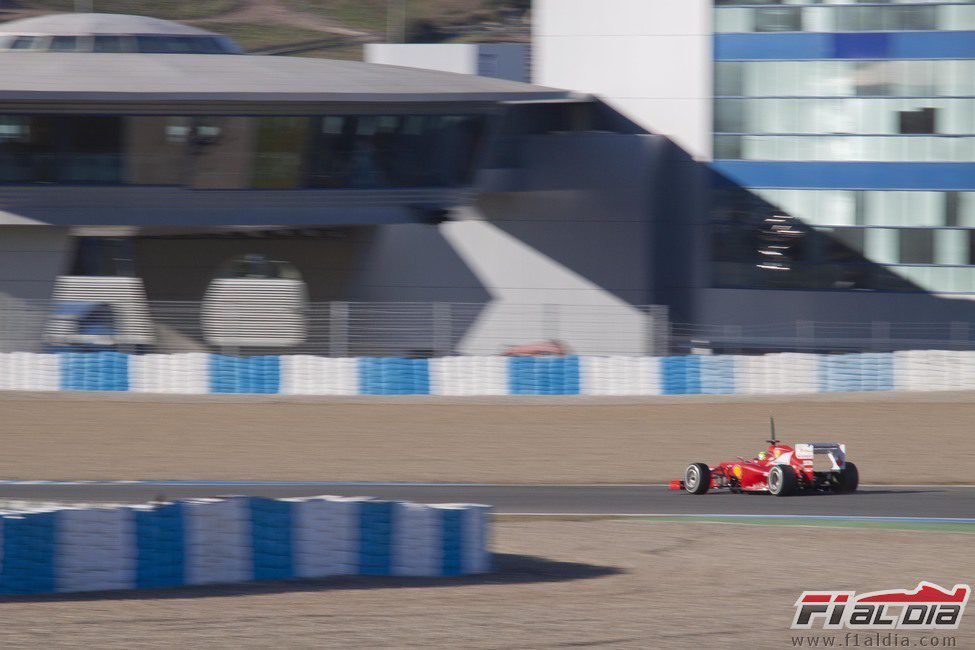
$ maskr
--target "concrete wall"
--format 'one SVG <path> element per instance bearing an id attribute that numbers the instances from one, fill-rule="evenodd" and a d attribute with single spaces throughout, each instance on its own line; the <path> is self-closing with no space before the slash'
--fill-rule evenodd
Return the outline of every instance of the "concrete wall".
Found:
<path id="1" fill-rule="evenodd" d="M 323 238 L 307 239 L 230 238 L 137 238 L 135 251 L 137 275 L 144 279 L 148 300 L 201 300 L 210 282 L 215 276 L 220 266 L 233 258 L 249 254 L 262 254 L 273 260 L 284 260 L 295 265 L 308 285 L 311 301 L 349 300 L 348 281 L 359 256 L 374 233 L 370 227 L 340 229 L 334 239 Z"/>
<path id="2" fill-rule="evenodd" d="M 711 156 L 712 41 L 710 0 L 535 0 L 533 12 L 533 81 L 538 84 L 598 94 L 611 105 L 650 131 L 668 136 L 698 159 L 708 160 Z"/>
<path id="3" fill-rule="evenodd" d="M 653 348 L 654 325 L 636 306 L 656 302 L 657 286 L 654 275 L 654 242 L 660 214 L 655 211 L 658 188 L 655 181 L 669 144 L 663 137 L 597 133 L 526 137 L 521 148 L 518 190 L 482 194 L 474 206 L 456 211 L 462 220 L 442 226 L 442 231 L 493 299 L 463 340 L 460 351 L 470 354 L 496 353 L 503 344 L 550 338 L 561 339 L 579 354 L 641 353 Z"/>
<path id="4" fill-rule="evenodd" d="M 809 291 L 726 289 L 703 289 L 695 293 L 697 323 L 713 325 L 717 324 L 749 326 L 773 322 L 784 323 L 800 320 L 838 323 L 905 322 L 926 323 L 975 322 L 975 300 L 970 297 L 949 297 L 923 293 L 889 293 L 858 291 Z"/>
<path id="5" fill-rule="evenodd" d="M 377 43 L 364 45 L 365 62 L 418 68 L 463 74 L 471 74 L 522 82 L 529 82 L 528 66 L 529 48 L 527 44 L 511 43 L 460 44 L 456 43 L 436 44 L 390 44 Z"/>
<path id="6" fill-rule="evenodd" d="M 336 229 L 336 239 L 226 239 L 140 238 L 135 254 L 150 300 L 199 300 L 221 262 L 250 252 L 294 263 L 308 284 L 310 301 L 487 303 L 486 309 L 453 314 L 462 341 L 460 351 L 473 354 L 496 354 L 506 345 L 548 338 L 562 338 L 578 353 L 646 352 L 653 336 L 644 314 L 633 307 L 656 302 L 666 283 L 654 277 L 655 229 L 664 227 L 673 237 L 697 193 L 681 186 L 671 144 L 661 136 L 601 133 L 576 133 L 522 138 L 520 142 L 518 184 L 508 191 L 481 193 L 472 207 L 455 209 L 452 221 L 440 225 L 402 224 Z M 666 251 L 675 267 L 684 263 L 687 256 Z M 662 173 L 668 179 L 666 187 L 657 182 Z"/>
<path id="7" fill-rule="evenodd" d="M 353 225 L 415 222 L 416 215 L 408 206 L 449 206 L 469 203 L 470 190 L 456 188 L 369 190 L 329 190 L 319 189 L 281 190 L 260 189 L 246 190 L 211 189 L 205 191 L 181 187 L 119 186 L 62 186 L 53 191 L 50 186 L 0 186 L 0 225 L 115 226 L 185 226 L 194 227 L 255 225 Z M 242 167 L 225 178 L 243 178 Z"/>
<path id="8" fill-rule="evenodd" d="M 672 154 L 675 147 L 661 136 L 579 133 L 523 138 L 517 186 L 507 191 L 482 193 L 472 207 L 453 210 L 453 221 L 442 224 L 395 224 L 337 229 L 335 238 L 303 239 L 225 238 L 141 238 L 135 256 L 150 300 L 199 300 L 220 264 L 242 254 L 259 253 L 295 264 L 307 284 L 311 301 L 470 303 L 452 314 L 453 341 L 467 354 L 497 354 L 507 345 L 551 338 L 563 339 L 576 352 L 585 354 L 644 353 L 652 349 L 655 333 L 645 314 L 633 306 L 655 303 L 668 283 L 655 277 L 656 229 L 675 230 L 694 203 L 680 201 L 696 195 L 689 187 L 682 191 Z M 670 251 L 660 253 L 676 267 L 685 263 L 688 256 Z M 657 179 L 664 171 L 669 184 L 663 188 Z M 674 268 L 676 277 L 688 275 Z"/>
<path id="9" fill-rule="evenodd" d="M 47 313 L 47 303 L 51 297 L 56 277 L 65 272 L 70 250 L 70 241 L 67 228 L 23 226 L 0 226 L 0 349 L 38 351 L 42 348 L 43 323 Z"/>

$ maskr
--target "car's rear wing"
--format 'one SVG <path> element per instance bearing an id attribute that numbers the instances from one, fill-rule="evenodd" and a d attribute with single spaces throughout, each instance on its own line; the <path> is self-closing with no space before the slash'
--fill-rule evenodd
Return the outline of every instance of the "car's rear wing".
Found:
<path id="1" fill-rule="evenodd" d="M 832 465 L 833 470 L 842 470 L 845 466 L 846 449 L 845 444 L 837 443 L 798 443 L 794 446 L 796 459 L 812 461 L 816 455 L 824 455 L 828 457 Z"/>

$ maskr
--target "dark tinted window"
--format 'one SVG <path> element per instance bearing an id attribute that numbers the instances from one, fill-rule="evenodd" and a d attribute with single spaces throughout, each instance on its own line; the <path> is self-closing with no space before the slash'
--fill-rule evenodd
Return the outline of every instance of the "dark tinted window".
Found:
<path id="1" fill-rule="evenodd" d="M 714 139 L 714 159 L 739 159 L 742 157 L 741 144 L 742 136 L 732 135 L 717 135 Z"/>
<path id="2" fill-rule="evenodd" d="M 802 19 L 801 8 L 795 7 L 779 7 L 777 8 L 764 8 L 756 9 L 755 22 L 755 31 L 760 32 L 802 31 Z"/>
<path id="3" fill-rule="evenodd" d="M 743 95 L 743 88 L 744 64 L 741 62 L 716 62 L 714 70 L 714 79 L 715 95 L 722 96 L 739 96 Z"/>
<path id="4" fill-rule="evenodd" d="M 0 183 L 84 183 L 170 185 L 235 188 L 253 187 L 282 189 L 310 187 L 333 188 L 455 187 L 469 184 L 482 147 L 486 124 L 483 115 L 355 115 L 255 117 L 101 116 L 43 115 L 0 115 Z"/>
<path id="5" fill-rule="evenodd" d="M 899 132 L 903 134 L 932 134 L 936 133 L 936 108 L 923 108 L 916 111 L 903 111 L 899 112 Z"/>
<path id="6" fill-rule="evenodd" d="M 934 229 L 901 229 L 899 233 L 900 245 L 900 262 L 908 264 L 934 264 Z"/>
<path id="7" fill-rule="evenodd" d="M 144 53 L 181 53 L 196 54 L 217 53 L 222 51 L 219 41 L 213 37 L 185 36 L 140 35 L 136 37 L 137 43 L 137 51 Z"/>
<path id="8" fill-rule="evenodd" d="M 453 186 L 468 183 L 483 136 L 483 119 L 475 116 L 384 115 L 380 116 L 327 116 L 321 119 L 313 149 L 310 182 L 314 187 L 400 187 Z"/>
<path id="9" fill-rule="evenodd" d="M 71 271 L 71 275 L 94 276 L 118 276 L 129 277 L 134 276 L 134 252 L 131 238 L 79 237 L 76 243 L 75 257 Z"/>
<path id="10" fill-rule="evenodd" d="M 718 133 L 741 133 L 745 131 L 743 117 L 743 101 L 735 99 L 721 99 L 714 102 L 714 131 Z"/>
<path id="11" fill-rule="evenodd" d="M 227 49 L 224 44 L 220 39 L 213 37 L 194 37 L 194 43 L 195 51 L 199 53 L 210 53 L 217 54 L 227 52 Z"/>
<path id="12" fill-rule="evenodd" d="M 122 37 L 111 35 L 101 35 L 94 37 L 93 51 L 105 53 L 123 52 L 124 50 Z"/>
<path id="13" fill-rule="evenodd" d="M 864 229 L 856 228 L 839 228 L 833 230 L 833 237 L 835 241 L 850 250 L 860 252 L 864 251 Z M 832 259 L 829 261 L 841 261 L 845 262 L 852 261 L 851 256 L 845 253 L 841 253 L 841 259 L 837 260 Z"/>
<path id="14" fill-rule="evenodd" d="M 35 38 L 32 36 L 20 36 L 15 38 L 10 47 L 11 49 L 18 50 L 25 50 L 34 48 Z"/>
<path id="15" fill-rule="evenodd" d="M 932 30 L 937 29 L 937 6 L 906 6 L 904 7 L 897 7 L 883 8 L 889 14 L 886 23 L 888 29 L 903 30 Z"/>
<path id="16" fill-rule="evenodd" d="M 122 118 L 111 116 L 70 116 L 42 115 L 26 117 L 6 116 L 0 117 L 0 124 L 6 124 L 12 137 L 0 139 L 0 182 L 29 183 L 118 183 L 121 179 L 121 146 Z"/>
<path id="17" fill-rule="evenodd" d="M 54 36 L 51 40 L 49 47 L 49 50 L 55 52 L 75 52 L 78 48 L 78 38 L 74 36 Z"/>

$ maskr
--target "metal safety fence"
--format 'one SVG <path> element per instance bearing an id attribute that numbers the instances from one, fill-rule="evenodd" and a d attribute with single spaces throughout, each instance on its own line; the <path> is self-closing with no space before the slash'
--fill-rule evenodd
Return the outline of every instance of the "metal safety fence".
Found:
<path id="1" fill-rule="evenodd" d="M 554 350 L 569 354 L 643 356 L 731 354 L 746 355 L 786 352 L 826 354 L 889 352 L 905 350 L 975 350 L 975 326 L 968 322 L 851 322 L 799 321 L 745 325 L 718 325 L 670 323 L 667 308 L 659 305 L 625 306 L 443 302 L 306 302 L 278 297 L 264 299 L 201 301 L 152 301 L 133 299 L 31 301 L 0 299 L 0 352 L 113 351 L 129 353 L 208 353 L 235 356 L 294 354 L 339 357 L 375 356 L 416 358 L 504 354 L 513 347 L 555 342 Z"/>
<path id="2" fill-rule="evenodd" d="M 470 354 L 502 354 L 511 347 L 555 341 L 568 353 L 593 351 L 606 354 L 654 355 L 667 354 L 669 331 L 665 306 L 627 306 L 621 310 L 589 305 L 468 303 L 464 302 L 307 302 L 283 299 L 280 294 L 243 300 L 221 299 L 206 301 L 159 301 L 106 299 L 105 303 L 68 299 L 51 302 L 0 300 L 0 352 L 92 351 L 111 350 L 128 353 L 212 353 L 239 356 L 298 354 L 334 357 L 367 356 L 434 357 Z"/>
<path id="3" fill-rule="evenodd" d="M 975 350 L 975 325 L 966 321 L 944 322 L 895 322 L 881 321 L 859 322 L 797 321 L 744 325 L 709 325 L 673 323 L 670 328 L 670 354 L 712 353 L 719 354 L 750 354 L 772 352 L 831 353 L 876 352 L 891 352 L 901 350 Z"/>

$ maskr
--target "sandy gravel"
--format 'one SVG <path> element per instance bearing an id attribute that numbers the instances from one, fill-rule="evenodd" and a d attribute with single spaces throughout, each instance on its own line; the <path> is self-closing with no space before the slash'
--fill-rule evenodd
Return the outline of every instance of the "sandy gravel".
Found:
<path id="1" fill-rule="evenodd" d="M 860 468 L 862 480 L 869 483 L 971 483 L 975 457 L 975 400 L 972 393 L 882 394 L 844 394 L 797 397 L 549 398 L 359 398 L 341 399 L 238 396 L 154 397 L 124 394 L 0 394 L 0 479 L 147 479 L 334 480 L 597 483 L 660 482 L 679 476 L 689 461 L 715 461 L 763 449 L 769 415 L 774 413 L 781 437 L 787 441 L 844 441 Z"/>
<path id="2" fill-rule="evenodd" d="M 496 528 L 500 572 L 483 578 L 456 580 L 341 580 L 163 591 L 138 595 L 49 597 L 30 602 L 0 602 L 2 648 L 314 648 L 508 648 L 593 647 L 652 648 L 791 648 L 793 604 L 801 589 L 836 588 L 867 590 L 914 587 L 920 578 L 949 586 L 975 579 L 970 551 L 974 537 L 966 534 L 617 521 L 584 522 L 528 521 L 499 523 Z M 969 612 L 957 635 L 957 648 L 975 648 L 975 612 Z"/>

